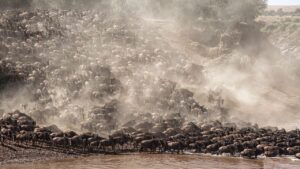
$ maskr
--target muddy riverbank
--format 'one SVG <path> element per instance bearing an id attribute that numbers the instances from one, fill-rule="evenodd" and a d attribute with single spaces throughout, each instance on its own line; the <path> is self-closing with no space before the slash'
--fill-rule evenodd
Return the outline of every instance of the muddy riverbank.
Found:
<path id="1" fill-rule="evenodd" d="M 4 143 L 5 144 L 0 144 L 0 165 L 11 164 L 18 164 L 32 162 L 40 161 L 59 160 L 69 158 L 74 158 L 80 156 L 75 154 L 71 154 L 61 151 L 55 151 L 48 149 L 44 148 L 21 145 L 17 145 Z"/>
<path id="2" fill-rule="evenodd" d="M 256 160 L 251 160 L 239 158 L 224 157 L 220 157 L 201 155 L 185 155 L 163 154 L 130 154 L 126 155 L 118 155 L 114 156 L 110 155 L 104 155 L 94 156 L 79 158 L 75 158 L 59 160 L 41 161 L 37 161 L 32 163 L 16 164 L 4 165 L 0 168 L 7 169 L 25 169 L 29 168 L 34 169 L 53 169 L 51 168 L 60 169 L 70 168 L 77 169 L 87 169 L 85 168 L 94 169 L 98 168 L 109 169 L 120 169 L 118 168 L 127 169 L 134 169 L 138 168 L 151 169 L 162 169 L 160 168 L 169 169 L 171 168 L 174 169 L 178 168 L 183 169 L 204 169 L 208 168 L 225 169 L 237 168 L 250 169 L 256 168 L 263 169 L 271 169 L 275 168 L 290 169 L 299 168 L 300 161 L 292 158 L 260 158 Z"/>

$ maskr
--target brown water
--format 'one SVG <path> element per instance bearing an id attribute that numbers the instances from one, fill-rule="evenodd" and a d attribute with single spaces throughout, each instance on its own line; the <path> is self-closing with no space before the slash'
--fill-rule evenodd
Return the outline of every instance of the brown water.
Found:
<path id="1" fill-rule="evenodd" d="M 300 169 L 300 161 L 295 159 L 287 158 L 270 158 L 266 159 L 250 160 L 238 158 L 221 157 L 217 157 L 194 155 L 176 155 L 138 154 L 134 155 L 119 155 L 117 156 L 105 155 L 73 159 L 64 160 L 58 161 L 38 162 L 25 164 L 9 165 L 0 167 L 2 169 L 214 169 L 230 169 L 234 168 L 243 169 L 271 169 L 276 168 L 281 169 L 285 168 L 290 169 Z"/>

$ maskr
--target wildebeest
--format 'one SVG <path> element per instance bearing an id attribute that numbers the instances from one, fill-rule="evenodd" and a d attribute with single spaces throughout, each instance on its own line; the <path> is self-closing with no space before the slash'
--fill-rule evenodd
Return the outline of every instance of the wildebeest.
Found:
<path id="1" fill-rule="evenodd" d="M 75 147 L 80 147 L 81 146 L 83 142 L 81 136 L 77 135 L 75 136 L 74 136 L 70 138 L 69 139 L 69 145 L 72 147 L 77 148 Z"/>
<path id="2" fill-rule="evenodd" d="M 300 153 L 298 153 L 294 156 L 299 159 L 300 159 Z"/>
<path id="3" fill-rule="evenodd" d="M 31 132 L 26 131 L 22 130 L 21 132 L 16 135 L 16 142 L 19 143 L 24 143 L 25 141 L 25 144 L 28 144 L 28 142 L 32 141 L 33 145 L 34 144 L 33 139 L 33 133 Z"/>
<path id="4" fill-rule="evenodd" d="M 33 135 L 33 141 L 35 142 L 42 143 L 46 143 L 44 144 L 50 143 L 51 139 L 50 133 L 48 132 L 34 132 Z"/>
<path id="5" fill-rule="evenodd" d="M 71 138 L 72 137 L 78 135 L 76 132 L 72 131 L 66 131 L 68 132 L 64 132 L 65 137 Z"/>
<path id="6" fill-rule="evenodd" d="M 108 138 L 110 139 L 104 139 L 100 141 L 99 148 L 100 148 L 104 151 L 108 151 L 109 150 L 108 148 L 110 148 L 110 150 L 114 151 L 115 153 L 116 149 L 115 148 L 117 143 L 116 143 L 114 139 Z"/>
<path id="7" fill-rule="evenodd" d="M 290 155 L 294 155 L 298 153 L 300 153 L 300 146 L 295 146 L 293 147 L 288 147 L 287 149 L 287 153 Z"/>
<path id="8" fill-rule="evenodd" d="M 14 141 L 15 139 L 15 133 L 12 129 L 6 128 L 1 128 L 1 133 L 3 137 L 3 138 L 10 139 Z"/>
<path id="9" fill-rule="evenodd" d="M 63 132 L 60 132 L 56 133 L 51 133 L 50 136 L 52 139 L 56 137 L 64 137 L 64 133 Z"/>
<path id="10" fill-rule="evenodd" d="M 233 145 L 221 146 L 218 151 L 219 154 L 228 153 L 232 155 L 234 155 L 237 149 L 235 145 L 231 144 Z"/>
<path id="11" fill-rule="evenodd" d="M 194 147 L 197 153 L 198 151 L 199 153 L 202 152 L 206 152 L 203 150 L 206 150 L 206 147 L 212 143 L 210 140 L 206 139 L 207 140 L 199 140 L 194 143 L 195 144 Z"/>
<path id="12" fill-rule="evenodd" d="M 137 149 L 140 144 L 143 140 L 149 140 L 154 139 L 154 136 L 152 134 L 148 133 L 143 133 L 139 134 L 135 136 L 134 135 L 133 142 L 134 148 Z"/>
<path id="13" fill-rule="evenodd" d="M 146 152 L 150 151 L 151 152 L 156 152 L 158 148 L 160 152 L 165 151 L 167 144 L 164 140 L 158 139 L 152 139 L 148 140 L 143 140 L 140 144 L 140 152 Z"/>
<path id="14" fill-rule="evenodd" d="M 4 142 L 4 137 L 0 131 L 0 140 L 1 146 Z"/>
<path id="15" fill-rule="evenodd" d="M 246 157 L 251 159 L 252 158 L 257 158 L 257 155 L 255 149 L 244 149 L 241 153 L 242 158 L 243 157 Z"/>
<path id="16" fill-rule="evenodd" d="M 221 144 L 219 143 L 215 143 L 211 144 L 206 147 L 206 151 L 209 153 L 217 153 L 217 152 L 221 146 Z"/>
<path id="17" fill-rule="evenodd" d="M 264 148 L 264 152 L 265 156 L 270 157 L 275 157 L 279 155 L 280 151 L 279 152 L 279 147 L 275 146 L 267 146 L 265 147 Z"/>
<path id="18" fill-rule="evenodd" d="M 177 152 L 179 155 L 179 153 L 183 153 L 183 149 L 184 150 L 186 146 L 185 145 L 182 141 L 170 141 L 168 142 L 167 143 L 167 149 L 172 152 Z"/>
<path id="19" fill-rule="evenodd" d="M 88 147 L 89 151 L 99 150 L 100 146 L 100 141 L 104 139 L 104 138 L 101 137 L 97 135 L 93 135 L 95 136 L 88 138 Z"/>
<path id="20" fill-rule="evenodd" d="M 129 142 L 133 140 L 132 139 L 129 135 L 125 134 L 122 134 L 124 135 L 121 135 L 117 137 L 113 137 L 109 138 L 115 141 L 113 142 L 117 143 L 115 144 L 121 147 L 119 148 L 123 150 L 124 146 L 125 145 L 129 144 Z"/>
<path id="21" fill-rule="evenodd" d="M 67 137 L 54 137 L 52 140 L 52 145 L 56 147 L 60 147 L 65 148 L 68 146 L 68 142 L 69 142 Z"/>
<path id="22" fill-rule="evenodd" d="M 242 143 L 242 145 L 244 148 L 248 148 L 251 149 L 256 147 L 257 145 L 256 141 L 246 141 Z"/>

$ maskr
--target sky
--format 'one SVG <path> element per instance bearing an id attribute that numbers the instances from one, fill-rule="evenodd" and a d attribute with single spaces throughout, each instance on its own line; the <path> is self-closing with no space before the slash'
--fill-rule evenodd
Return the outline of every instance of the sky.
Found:
<path id="1" fill-rule="evenodd" d="M 300 0 L 268 0 L 268 4 L 271 5 L 300 5 Z"/>

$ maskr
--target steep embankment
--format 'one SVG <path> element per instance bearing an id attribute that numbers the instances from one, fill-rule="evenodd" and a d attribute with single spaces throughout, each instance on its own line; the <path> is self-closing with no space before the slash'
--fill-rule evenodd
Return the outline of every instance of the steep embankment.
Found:
<path id="1" fill-rule="evenodd" d="M 7 79 L 1 85 L 1 112 L 21 109 L 31 114 L 39 123 L 44 124 L 54 123 L 65 129 L 83 130 L 101 132 L 109 132 L 126 124 L 137 125 L 146 121 L 153 123 L 179 115 L 187 122 L 191 121 L 220 120 L 237 122 L 242 121 L 248 121 L 264 125 L 281 125 L 294 118 L 299 106 L 296 97 L 299 92 L 296 87 L 298 83 L 292 78 L 297 76 L 297 66 L 291 66 L 282 64 L 285 60 L 277 49 L 268 42 L 266 36 L 259 31 L 260 25 L 254 22 L 248 23 L 239 22 L 235 20 L 225 21 L 210 19 L 200 19 L 188 24 L 167 18 L 159 19 L 148 18 L 131 13 L 117 13 L 110 11 L 42 10 L 28 11 L 13 10 L 1 12 L 1 79 Z M 283 121 L 281 116 L 286 112 L 290 113 Z"/>

